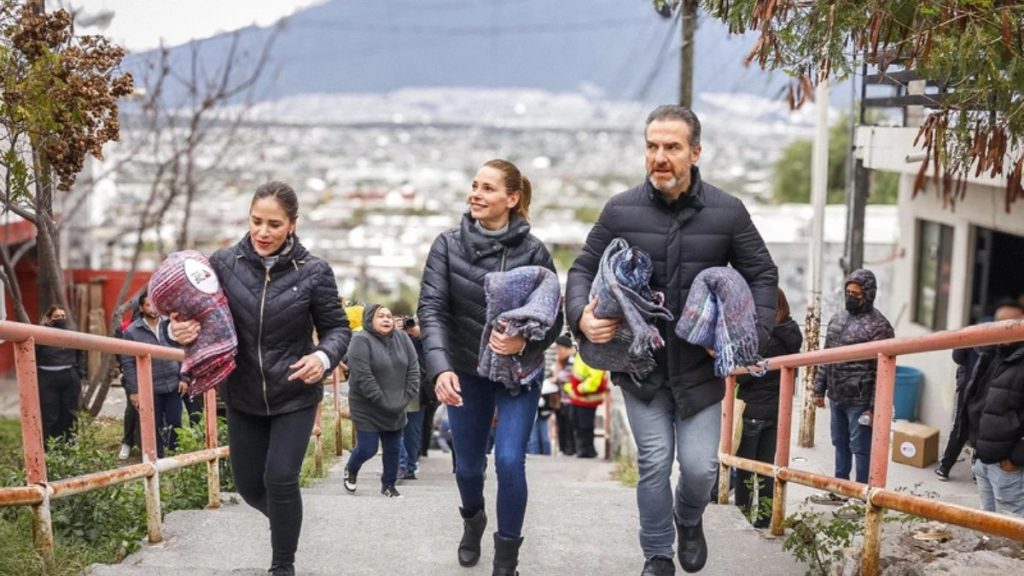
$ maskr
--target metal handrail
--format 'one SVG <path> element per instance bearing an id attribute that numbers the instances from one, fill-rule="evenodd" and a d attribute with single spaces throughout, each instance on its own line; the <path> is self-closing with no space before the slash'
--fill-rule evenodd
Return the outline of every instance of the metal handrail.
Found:
<path id="1" fill-rule="evenodd" d="M 0 488 L 0 506 L 31 506 L 33 511 L 33 534 L 35 547 L 50 572 L 54 568 L 52 523 L 50 517 L 50 501 L 129 481 L 142 480 L 145 485 L 148 541 L 153 544 L 163 540 L 161 521 L 159 479 L 161 473 L 203 463 L 207 464 L 209 509 L 220 507 L 219 460 L 229 455 L 229 447 L 217 445 L 216 391 L 211 389 L 205 393 L 206 449 L 157 459 L 153 407 L 152 358 L 184 361 L 184 352 L 180 349 L 9 321 L 0 321 L 0 341 L 11 341 L 14 347 L 19 394 L 23 449 L 27 486 Z M 35 356 L 35 344 L 136 356 L 138 373 L 140 426 L 143 462 L 50 482 L 47 475 Z M 333 377 L 336 436 L 339 440 L 337 450 L 341 456 L 341 421 L 338 400 L 338 379 L 336 371 Z M 322 448 L 320 424 L 320 409 L 318 405 L 316 424 L 313 431 L 318 469 L 322 466 Z"/>
<path id="2" fill-rule="evenodd" d="M 876 576 L 879 572 L 879 559 L 884 509 L 891 509 L 957 525 L 976 530 L 1024 541 L 1024 520 L 886 489 L 897 355 L 1024 341 L 1024 320 L 1012 320 L 972 326 L 958 330 L 938 332 L 914 338 L 891 339 L 769 358 L 768 370 L 780 370 L 780 397 L 777 421 L 777 448 L 773 464 L 732 456 L 732 434 L 734 414 L 735 376 L 749 371 L 745 368 L 738 369 L 727 378 L 723 407 L 718 502 L 727 504 L 729 487 L 729 468 L 733 467 L 775 478 L 770 532 L 782 536 L 785 513 L 786 483 L 792 482 L 862 499 L 867 503 L 861 576 Z M 795 374 L 797 367 L 875 359 L 878 363 L 875 390 L 869 479 L 867 484 L 789 468 Z"/>

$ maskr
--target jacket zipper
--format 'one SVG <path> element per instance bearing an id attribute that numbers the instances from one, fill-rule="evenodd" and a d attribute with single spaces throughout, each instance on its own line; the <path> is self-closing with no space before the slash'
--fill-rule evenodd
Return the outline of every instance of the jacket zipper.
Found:
<path id="1" fill-rule="evenodd" d="M 502 250 L 502 254 L 501 258 L 499 271 L 504 272 L 505 270 L 507 251 L 507 247 L 503 247 Z"/>
<path id="2" fill-rule="evenodd" d="M 267 394 L 267 386 L 263 363 L 262 352 L 262 332 L 264 316 L 264 311 L 266 294 L 270 279 L 270 271 L 268 267 L 265 271 L 265 281 L 261 296 L 260 315 L 258 334 L 257 350 L 261 376 L 263 397 L 265 403 L 267 415 L 270 415 L 270 411 L 269 402 Z"/>

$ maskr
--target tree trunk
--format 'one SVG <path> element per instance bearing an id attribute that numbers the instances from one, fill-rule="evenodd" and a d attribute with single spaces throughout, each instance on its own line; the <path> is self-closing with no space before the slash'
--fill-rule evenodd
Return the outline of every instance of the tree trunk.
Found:
<path id="1" fill-rule="evenodd" d="M 36 149 L 34 154 L 36 161 L 35 171 L 36 175 L 36 251 L 38 267 L 38 281 L 40 309 L 41 314 L 52 305 L 57 305 L 69 311 L 64 286 L 63 271 L 60 264 L 59 245 L 59 233 L 53 219 L 53 186 L 51 165 L 44 154 Z M 69 321 L 74 328 L 74 315 L 69 313 Z"/>

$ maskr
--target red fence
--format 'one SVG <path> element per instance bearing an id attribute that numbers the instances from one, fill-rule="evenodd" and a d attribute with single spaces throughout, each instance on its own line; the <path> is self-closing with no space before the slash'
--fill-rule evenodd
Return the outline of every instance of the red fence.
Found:
<path id="1" fill-rule="evenodd" d="M 878 564 L 884 509 L 891 509 L 1002 536 L 1024 541 L 1024 520 L 947 503 L 886 489 L 896 362 L 897 356 L 931 351 L 998 344 L 1024 340 L 1024 319 L 968 327 L 960 330 L 939 332 L 916 338 L 886 340 L 770 358 L 769 369 L 781 371 L 776 455 L 774 465 L 731 455 L 735 385 L 734 376 L 728 377 L 723 408 L 719 502 L 725 504 L 728 498 L 729 466 L 775 478 L 771 530 L 774 535 L 782 535 L 785 512 L 786 483 L 794 482 L 866 501 L 865 532 L 861 576 L 874 576 L 880 572 Z M 878 363 L 875 393 L 869 480 L 864 484 L 789 468 L 795 372 L 797 367 L 875 359 Z M 739 369 L 734 374 L 744 373 L 746 369 Z"/>
<path id="2" fill-rule="evenodd" d="M 19 391 L 23 449 L 27 486 L 0 488 L 0 506 L 32 506 L 35 547 L 50 570 L 53 566 L 53 535 L 50 514 L 50 501 L 133 480 L 142 480 L 145 484 L 148 541 L 154 543 L 162 541 L 159 480 L 161 473 L 201 463 L 207 463 L 209 508 L 220 507 L 219 476 L 219 459 L 227 457 L 229 448 L 217 446 L 216 391 L 208 391 L 205 397 L 207 449 L 157 459 L 152 380 L 152 358 L 183 361 L 183 350 L 8 321 L 0 321 L 0 341 L 11 341 L 14 347 Z M 86 474 L 72 478 L 49 481 L 47 474 L 39 399 L 35 353 L 35 343 L 47 345 L 136 356 L 138 370 L 140 427 L 142 446 L 142 463 Z M 338 379 L 336 373 L 333 378 L 335 422 L 338 455 L 341 450 L 341 420 L 337 389 Z M 322 444 L 320 436 L 320 410 L 318 406 L 314 436 L 317 471 L 322 474 Z"/>

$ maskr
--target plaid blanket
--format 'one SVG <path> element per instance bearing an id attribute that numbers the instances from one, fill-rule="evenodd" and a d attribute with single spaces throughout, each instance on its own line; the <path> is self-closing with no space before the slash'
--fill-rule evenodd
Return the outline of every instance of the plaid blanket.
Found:
<path id="1" fill-rule="evenodd" d="M 237 340 L 234 323 L 227 300 L 216 276 L 206 257 L 193 249 L 170 254 L 152 275 L 149 284 L 149 295 L 153 304 L 163 316 L 176 312 L 181 320 L 197 319 L 201 324 L 201 329 L 195 341 L 185 347 L 185 359 L 181 367 L 183 377 L 190 381 L 188 391 L 190 398 L 203 393 L 226 379 L 234 369 Z"/>
<path id="2" fill-rule="evenodd" d="M 762 360 L 758 353 L 757 318 L 752 294 L 745 280 L 737 271 L 728 267 L 711 267 L 700 272 L 694 280 L 675 330 L 678 337 L 692 344 L 715 350 L 715 375 L 723 378 L 738 366 L 753 366 Z"/>
<path id="3" fill-rule="evenodd" d="M 493 272 L 486 275 L 484 281 L 484 290 L 487 304 L 486 322 L 481 339 L 477 373 L 490 380 L 503 383 L 513 395 L 517 395 L 522 385 L 530 385 L 542 372 L 544 364 L 544 350 L 526 350 L 522 356 L 495 354 L 488 345 L 492 331 L 501 329 L 500 324 L 507 322 L 504 333 L 512 336 L 521 335 L 529 342 L 542 340 L 554 324 L 561 306 L 561 291 L 557 275 L 549 269 L 539 266 L 525 266 L 504 272 Z"/>
<path id="4" fill-rule="evenodd" d="M 611 342 L 595 345 L 584 338 L 580 343 L 580 354 L 588 365 L 597 369 L 629 373 L 636 384 L 656 368 L 653 351 L 663 346 L 664 342 L 655 323 L 660 319 L 672 320 L 674 315 L 664 307 L 664 295 L 650 288 L 650 280 L 653 268 L 650 256 L 641 249 L 629 246 L 625 239 L 615 238 L 608 246 L 602 256 L 589 296 L 599 300 L 593 314 L 599 318 L 617 318 L 623 320 Z"/>

